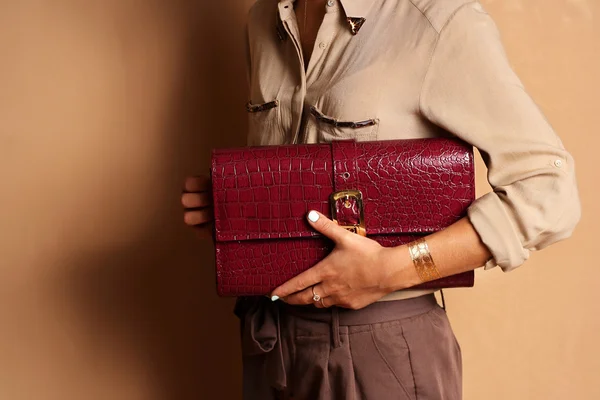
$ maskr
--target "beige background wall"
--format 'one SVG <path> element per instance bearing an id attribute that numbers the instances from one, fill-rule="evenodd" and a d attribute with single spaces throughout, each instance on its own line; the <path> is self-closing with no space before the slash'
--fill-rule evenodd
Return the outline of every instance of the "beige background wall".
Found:
<path id="1" fill-rule="evenodd" d="M 240 388 L 236 319 L 231 315 L 232 301 L 215 297 L 211 243 L 201 243 L 182 225 L 178 196 L 183 175 L 207 170 L 210 147 L 243 144 L 245 124 L 242 28 L 245 13 L 252 0 L 90 1 L 0 0 L 0 398 L 8 400 L 110 400 L 238 399 Z M 600 0 L 485 0 L 484 4 L 496 19 L 515 68 L 574 156 L 583 200 L 583 220 L 573 238 L 533 255 L 524 267 L 510 274 L 494 271 L 478 274 L 476 289 L 450 291 L 447 295 L 451 320 L 462 345 L 465 367 L 465 400 L 501 400 L 600 399 L 598 332 L 600 328 L 600 263 L 594 255 L 599 234 L 600 214 L 594 180 L 600 174 L 598 148 L 600 73 Z M 485 173 L 479 169 L 479 184 L 484 193 Z"/>

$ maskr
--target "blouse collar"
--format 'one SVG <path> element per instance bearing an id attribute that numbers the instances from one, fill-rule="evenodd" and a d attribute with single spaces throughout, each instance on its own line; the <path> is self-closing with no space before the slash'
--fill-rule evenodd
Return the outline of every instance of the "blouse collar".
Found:
<path id="1" fill-rule="evenodd" d="M 366 17 L 369 11 L 376 0 L 328 0 L 327 5 L 331 7 L 336 5 L 336 3 L 340 3 L 344 11 L 349 30 L 354 35 L 356 35 L 362 27 L 366 21 Z M 289 8 L 294 8 L 289 6 L 293 4 L 297 0 L 280 0 L 280 5 L 279 10 L 282 11 L 282 5 L 284 8 L 286 2 Z M 280 15 L 281 18 L 285 19 L 285 17 Z"/>

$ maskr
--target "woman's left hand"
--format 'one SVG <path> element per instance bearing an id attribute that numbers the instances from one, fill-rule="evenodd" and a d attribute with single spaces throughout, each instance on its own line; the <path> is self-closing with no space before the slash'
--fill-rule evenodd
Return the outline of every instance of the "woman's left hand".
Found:
<path id="1" fill-rule="evenodd" d="M 319 232 L 334 241 L 335 247 L 329 255 L 314 266 L 276 288 L 271 294 L 275 300 L 280 298 L 287 303 L 296 305 L 313 304 L 318 308 L 337 306 L 353 309 L 360 309 L 378 300 L 392 291 L 411 286 L 407 281 L 412 279 L 401 266 L 403 258 L 398 256 L 397 248 L 383 247 L 376 241 L 348 231 L 317 211 L 310 211 L 308 221 Z M 322 300 L 315 302 L 313 298 L 313 290 Z M 313 215 L 319 216 L 315 222 L 310 219 Z"/>

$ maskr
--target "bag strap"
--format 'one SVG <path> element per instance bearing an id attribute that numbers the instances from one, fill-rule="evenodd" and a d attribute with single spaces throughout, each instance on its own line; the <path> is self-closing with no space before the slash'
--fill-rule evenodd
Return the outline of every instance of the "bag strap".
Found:
<path id="1" fill-rule="evenodd" d="M 357 187 L 359 182 L 358 178 L 357 163 L 358 150 L 355 139 L 344 139 L 342 140 L 334 140 L 330 142 L 331 147 L 333 171 L 333 186 L 334 192 L 350 189 L 361 189 Z"/>
<path id="2" fill-rule="evenodd" d="M 359 150 L 355 139 L 346 140 L 330 141 L 332 155 L 333 189 L 332 195 L 329 201 L 331 209 L 332 219 L 336 221 L 339 225 L 361 235 L 366 236 L 366 223 L 364 215 L 364 207 L 362 193 L 359 186 L 358 167 L 357 159 Z"/>

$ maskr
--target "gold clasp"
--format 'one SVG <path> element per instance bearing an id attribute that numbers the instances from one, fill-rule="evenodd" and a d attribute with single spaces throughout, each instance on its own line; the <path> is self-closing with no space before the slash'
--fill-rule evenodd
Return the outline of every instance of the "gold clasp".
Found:
<path id="1" fill-rule="evenodd" d="M 332 218 L 334 222 L 339 224 L 337 217 L 337 209 L 336 205 L 339 200 L 344 199 L 344 207 L 348 208 L 352 207 L 351 198 L 355 199 L 359 214 L 359 219 L 358 224 L 350 225 L 339 225 L 343 228 L 352 232 L 366 237 L 366 230 L 363 207 L 363 199 L 362 194 L 359 190 L 349 189 L 335 192 L 330 195 L 330 206 Z"/>

